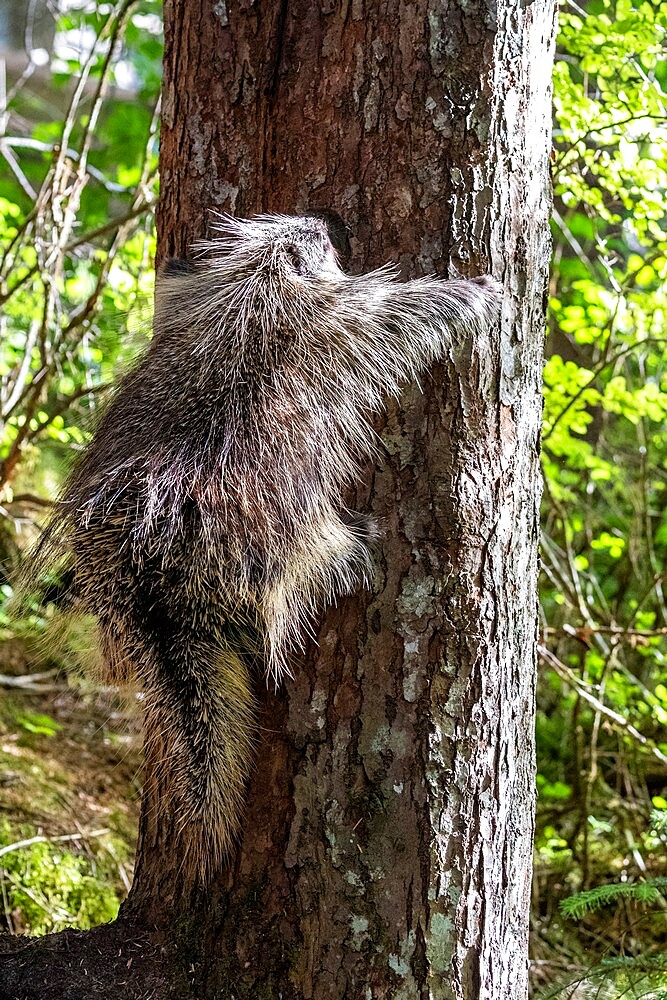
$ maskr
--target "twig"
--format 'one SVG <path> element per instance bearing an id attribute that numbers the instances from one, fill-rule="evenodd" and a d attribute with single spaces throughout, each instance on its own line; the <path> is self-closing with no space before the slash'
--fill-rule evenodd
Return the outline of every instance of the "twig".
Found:
<path id="1" fill-rule="evenodd" d="M 619 120 L 609 122 L 592 126 L 578 136 L 565 148 L 559 157 L 556 157 L 553 167 L 554 174 L 569 167 L 579 158 L 579 154 L 569 163 L 565 164 L 565 158 L 569 153 L 573 151 L 578 143 L 584 141 L 592 135 L 610 129 L 617 129 L 629 123 L 634 123 L 646 119 L 663 123 L 667 120 L 664 114 L 658 115 L 648 113 L 644 113 L 638 116 L 633 114 Z"/>
<path id="2" fill-rule="evenodd" d="M 68 910 L 61 906 L 50 906 L 46 898 L 43 894 L 38 895 L 33 891 L 11 872 L 5 870 L 4 875 L 12 884 L 55 920 L 63 920 L 73 924 L 76 918 Z"/>
<path id="3" fill-rule="evenodd" d="M 14 494 L 11 500 L 5 501 L 6 506 L 25 503 L 33 506 L 44 507 L 52 507 L 56 501 L 28 493 L 22 494 Z"/>
<path id="4" fill-rule="evenodd" d="M 32 199 L 37 198 L 37 193 L 32 186 L 22 170 L 18 161 L 11 150 L 7 148 L 0 142 L 0 153 L 3 157 L 12 171 L 24 192 Z"/>
<path id="5" fill-rule="evenodd" d="M 0 151 L 6 157 L 8 152 L 4 147 L 29 149 L 41 152 L 54 152 L 59 144 L 42 142 L 31 138 L 4 136 L 0 141 Z M 86 168 L 91 177 L 112 193 L 130 193 L 133 189 L 110 180 L 99 170 L 89 163 Z M 78 163 L 80 156 L 79 151 L 70 147 L 66 151 L 67 156 L 74 162 Z M 30 195 L 35 199 L 36 193 L 31 190 Z"/>
<path id="6" fill-rule="evenodd" d="M 111 832 L 109 828 L 103 828 L 94 831 L 69 834 L 50 837 L 39 835 L 17 842 L 10 844 L 0 848 L 0 857 L 12 852 L 37 843 L 49 843 L 78 841 L 106 835 Z"/>
<path id="7" fill-rule="evenodd" d="M 584 700 L 588 702 L 596 711 L 604 715 L 618 726 L 622 728 L 637 742 L 650 752 L 663 764 L 667 765 L 667 756 L 656 746 L 642 734 L 622 715 L 609 708 L 591 693 L 577 675 L 556 657 L 552 652 L 538 643 L 537 650 L 539 656 L 554 669 L 559 676 Z"/>
<path id="8" fill-rule="evenodd" d="M 15 378 L 11 375 L 8 385 L 10 389 L 6 400 L 0 401 L 0 415 L 4 420 L 9 416 L 22 397 L 30 372 L 32 352 L 37 340 L 38 332 L 38 327 L 36 323 L 32 322 L 26 339 L 23 356 L 17 372 Z"/>
<path id="9" fill-rule="evenodd" d="M 9 933 L 14 935 L 16 932 L 14 925 L 11 911 L 9 907 L 9 901 L 5 881 L 5 875 L 1 868 L 0 871 L 0 885 L 2 892 L 3 907 Z"/>
<path id="10" fill-rule="evenodd" d="M 146 199 L 129 210 L 126 214 L 113 218 L 106 223 L 68 242 L 62 250 L 63 255 L 67 255 L 79 247 L 89 243 L 101 236 L 122 226 L 126 223 L 151 210 L 153 199 Z M 4 303 L 40 271 L 40 264 L 34 264 L 2 294 L 0 294 L 0 305 Z"/>
<path id="11" fill-rule="evenodd" d="M 604 369 L 614 364 L 618 360 L 632 351 L 643 346 L 651 344 L 667 344 L 667 338 L 649 336 L 633 343 L 616 352 L 611 358 L 605 360 L 591 372 L 591 378 L 583 385 L 578 390 L 556 416 L 549 427 L 542 436 L 542 445 L 544 446 L 563 417 L 579 399 L 585 391 L 591 387 L 594 382 Z"/>
<path id="12" fill-rule="evenodd" d="M 596 634 L 607 634 L 621 637 L 638 637 L 647 638 L 663 636 L 667 636 L 667 626 L 656 629 L 649 629 L 627 628 L 623 626 L 607 625 L 597 625 L 575 626 L 564 624 L 561 628 L 547 627 L 545 631 L 548 635 L 561 636 L 566 635 L 585 640 Z"/>

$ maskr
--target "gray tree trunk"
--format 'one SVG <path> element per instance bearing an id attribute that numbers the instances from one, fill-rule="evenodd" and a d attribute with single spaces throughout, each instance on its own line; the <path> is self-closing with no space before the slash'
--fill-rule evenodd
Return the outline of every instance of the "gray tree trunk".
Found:
<path id="1" fill-rule="evenodd" d="M 262 736 L 240 851 L 211 896 L 190 904 L 189 925 L 204 944 L 208 996 L 244 998 L 520 1000 L 527 995 L 527 950 L 534 788 L 534 697 L 542 342 L 548 257 L 550 89 L 555 10 L 551 0 L 431 0 L 313 4 L 305 0 L 228 4 L 206 0 L 165 0 L 166 42 L 159 223 L 159 255 L 183 254 L 209 224 L 208 207 L 239 214 L 330 207 L 340 212 L 352 227 L 352 271 L 398 260 L 406 273 L 479 274 L 492 269 L 505 285 L 502 327 L 467 345 L 389 408 L 380 428 L 387 456 L 362 482 L 350 506 L 373 511 L 385 527 L 374 592 L 353 596 L 328 613 L 291 682 L 277 695 L 260 686 Z M 132 913 L 150 912 L 177 899 L 177 860 L 169 854 L 169 831 L 155 829 L 150 799 L 157 791 L 148 774 Z"/>

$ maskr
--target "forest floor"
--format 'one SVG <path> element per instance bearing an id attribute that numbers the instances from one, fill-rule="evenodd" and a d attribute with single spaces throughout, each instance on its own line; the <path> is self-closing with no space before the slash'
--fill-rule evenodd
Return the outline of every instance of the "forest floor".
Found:
<path id="1" fill-rule="evenodd" d="M 122 993 L 124 1000 L 193 1000 L 194 996 L 180 968 L 172 964 L 168 944 L 156 928 L 134 925 L 126 917 L 113 920 L 130 886 L 139 807 L 140 748 L 140 715 L 135 699 L 84 681 L 78 671 L 50 665 L 48 648 L 31 651 L 16 639 L 0 643 L 0 931 L 0 1000 L 115 1000 Z M 14 686 L 19 678 L 34 689 Z"/>
<path id="2" fill-rule="evenodd" d="M 32 651 L 16 639 L 0 642 L 0 884 L 1 893 L 0 926 L 11 933 L 40 933 L 72 927 L 84 927 L 112 918 L 130 886 L 138 816 L 140 765 L 140 719 L 135 700 L 110 689 L 94 687 L 75 672 L 69 673 L 50 662 L 43 649 Z"/>

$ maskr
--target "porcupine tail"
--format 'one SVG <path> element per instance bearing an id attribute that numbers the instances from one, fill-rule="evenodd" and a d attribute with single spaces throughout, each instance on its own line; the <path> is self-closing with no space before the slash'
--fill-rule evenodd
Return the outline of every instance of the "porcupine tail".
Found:
<path id="1" fill-rule="evenodd" d="M 208 883 L 238 839 L 243 810 L 246 784 L 253 760 L 256 725 L 255 699 L 247 657 L 228 641 L 189 624 L 167 638 L 163 632 L 151 632 L 160 639 L 152 648 L 134 649 L 133 659 L 140 667 L 145 699 L 145 799 L 150 814 L 144 818 L 144 839 L 148 829 L 158 842 L 166 836 L 174 839 L 170 847 L 181 859 L 180 874 L 186 884 Z"/>

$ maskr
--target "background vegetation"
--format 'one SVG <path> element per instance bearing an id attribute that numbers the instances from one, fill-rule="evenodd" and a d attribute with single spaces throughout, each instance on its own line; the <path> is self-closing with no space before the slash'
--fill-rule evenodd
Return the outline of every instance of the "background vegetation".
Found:
<path id="1" fill-rule="evenodd" d="M 667 644 L 667 324 L 667 96 L 667 3 L 591 0 L 584 6 L 564 3 L 555 76 L 553 265 L 546 362 L 543 455 L 545 481 L 538 729 L 538 807 L 533 916 L 533 984 L 542 997 L 667 997 Z M 6 168 L 0 189 L 0 622 L 0 681 L 9 691 L 0 714 L 0 756 L 13 778 L 0 792 L 11 819 L 0 831 L 0 884 L 7 928 L 40 933 L 73 923 L 83 926 L 111 917 L 129 878 L 136 762 L 132 719 L 113 693 L 85 685 L 75 668 L 88 642 L 76 629 L 63 640 L 57 596 L 20 621 L 8 613 L 9 580 L 73 454 L 84 445 L 98 400 L 148 336 L 151 294 L 160 46 L 160 7 L 150 0 L 114 6 L 81 1 L 58 15 L 49 68 L 27 37 L 30 58 L 9 83 L 0 149 Z M 85 783 L 95 786 L 83 805 L 78 797 Z"/>
<path id="2" fill-rule="evenodd" d="M 154 0 L 119 4 L 63 0 L 54 22 L 52 6 L 8 0 L 0 6 L 0 25 L 7 48 L 7 102 L 0 110 L 2 173 L 0 187 L 0 647 L 0 682 L 9 692 L 0 702 L 0 804 L 9 821 L 0 826 L 0 885 L 6 929 L 42 933 L 68 926 L 86 927 L 113 918 L 131 880 L 131 855 L 136 831 L 137 741 L 134 715 L 115 693 L 83 681 L 76 666 L 92 656 L 91 643 L 81 623 L 69 630 L 62 624 L 56 587 L 47 602 L 21 621 L 8 612 L 9 583 L 73 457 L 86 441 L 98 403 L 114 379 L 146 341 L 150 327 L 154 234 L 151 210 L 157 194 L 157 141 L 161 48 L 161 6 Z M 20 23 L 19 46 L 9 30 Z"/>

